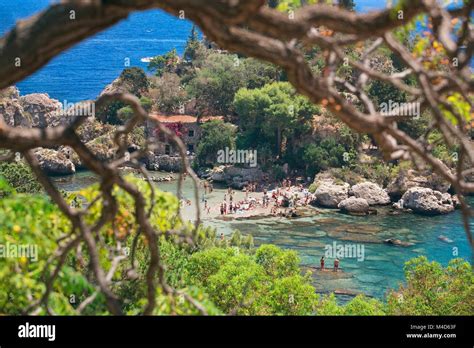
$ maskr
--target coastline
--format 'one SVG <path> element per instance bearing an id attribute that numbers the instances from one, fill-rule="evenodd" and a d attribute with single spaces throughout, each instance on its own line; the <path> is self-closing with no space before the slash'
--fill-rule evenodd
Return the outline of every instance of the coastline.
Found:
<path id="1" fill-rule="evenodd" d="M 458 256 L 468 260 L 472 258 L 472 254 L 466 242 L 459 210 L 447 215 L 427 216 L 405 213 L 394 215 L 388 214 L 391 208 L 387 206 L 379 208 L 379 214 L 368 216 L 354 216 L 340 213 L 337 209 L 322 208 L 310 206 L 301 208 L 301 217 L 289 218 L 270 216 L 263 210 L 257 210 L 248 214 L 231 214 L 221 217 L 218 207 L 226 191 L 225 187 L 215 185 L 213 192 L 207 195 L 209 202 L 215 205 L 210 215 L 202 214 L 203 225 L 215 228 L 229 239 L 234 230 L 238 230 L 243 234 L 252 234 L 256 246 L 263 244 L 274 244 L 286 249 L 296 250 L 300 254 L 302 268 L 319 266 L 319 259 L 325 254 L 325 246 L 335 243 L 343 245 L 365 244 L 365 262 L 359 262 L 353 258 L 342 259 L 340 268 L 344 271 L 333 277 L 333 272 L 321 272 L 313 269 L 312 282 L 319 293 L 335 293 L 338 300 L 343 302 L 352 299 L 351 294 L 363 293 L 370 297 L 383 298 L 387 289 L 396 288 L 404 278 L 403 267 L 404 262 L 416 256 L 425 255 L 446 265 L 452 257 L 452 248 L 458 248 Z M 60 189 L 77 190 L 94 182 L 94 175 L 89 172 L 79 172 L 71 176 L 53 178 Z M 176 193 L 177 181 L 155 183 L 157 188 L 167 192 Z M 383 239 L 394 238 L 415 243 L 407 247 L 385 244 Z M 192 180 L 186 179 L 183 186 L 183 197 L 193 198 Z M 182 216 L 193 221 L 195 205 L 182 207 Z M 454 241 L 451 245 L 437 239 L 439 234 L 444 234 Z M 164 177 L 170 174 L 165 172 L 152 172 L 152 176 Z M 240 191 L 235 191 L 236 199 L 242 199 L 246 195 Z M 256 196 L 261 197 L 263 193 L 257 192 Z M 331 258 L 327 264 L 332 265 Z"/>

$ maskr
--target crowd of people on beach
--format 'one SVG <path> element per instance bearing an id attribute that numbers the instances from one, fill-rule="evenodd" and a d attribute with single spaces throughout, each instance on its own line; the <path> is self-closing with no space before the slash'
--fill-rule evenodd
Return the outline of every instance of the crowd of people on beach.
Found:
<path id="1" fill-rule="evenodd" d="M 270 214 L 274 216 L 285 216 L 283 217 L 295 216 L 297 207 L 309 205 L 313 199 L 313 195 L 309 191 L 301 182 L 294 182 L 288 178 L 283 180 L 274 189 L 269 190 L 267 185 L 259 184 L 255 182 L 248 183 L 242 190 L 244 194 L 241 200 L 236 199 L 236 192 L 229 186 L 225 192 L 223 199 L 218 206 L 218 211 L 221 216 L 232 214 L 236 214 L 257 209 L 266 209 L 270 208 Z M 211 182 L 204 180 L 200 185 L 203 189 L 202 201 L 204 205 L 204 211 L 210 215 L 211 207 L 207 199 L 207 195 L 213 192 L 214 188 Z M 336 257 L 332 268 L 334 272 L 338 272 L 339 268 L 340 260 Z M 325 272 L 325 256 L 320 258 L 320 270 Z M 185 200 L 187 205 L 191 205 L 190 200 Z M 225 238 L 222 233 L 221 239 Z"/>
<path id="2" fill-rule="evenodd" d="M 224 215 L 236 213 L 243 211 L 247 211 L 256 208 L 258 204 L 261 204 L 261 202 L 254 198 L 249 196 L 249 192 L 255 192 L 256 188 L 256 184 L 250 184 L 244 188 L 245 195 L 245 199 L 238 202 L 234 201 L 235 193 L 231 188 L 228 188 L 226 193 L 224 194 L 224 198 L 220 205 L 220 214 Z"/>
<path id="3" fill-rule="evenodd" d="M 244 198 L 240 200 L 235 199 L 235 191 L 229 187 L 225 193 L 223 199 L 219 205 L 219 209 L 220 215 L 224 215 L 241 213 L 259 208 L 265 210 L 270 208 L 269 213 L 274 216 L 296 216 L 296 206 L 307 206 L 311 201 L 311 193 L 301 184 L 293 184 L 291 179 L 284 179 L 275 189 L 270 190 L 266 187 L 255 182 L 250 182 L 243 188 Z M 209 214 L 211 208 L 205 198 L 203 198 L 204 205 L 204 209 Z M 261 196 L 257 195 L 258 190 L 262 191 Z M 207 185 L 204 183 L 205 193 L 207 193 L 206 189 Z"/>

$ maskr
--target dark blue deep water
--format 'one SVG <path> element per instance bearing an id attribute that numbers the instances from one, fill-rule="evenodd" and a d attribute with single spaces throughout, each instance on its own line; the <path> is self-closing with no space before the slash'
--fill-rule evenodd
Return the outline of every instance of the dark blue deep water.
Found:
<path id="1" fill-rule="evenodd" d="M 105 86 L 117 78 L 125 66 L 126 61 L 130 60 L 130 66 L 137 66 L 146 69 L 147 63 L 141 62 L 142 58 L 165 53 L 175 47 L 181 54 L 192 26 L 190 22 L 178 19 L 161 11 L 154 10 L 134 14 L 117 25 L 79 44 L 55 58 L 46 66 L 32 76 L 18 84 L 21 94 L 36 93 L 36 92 L 47 93 L 52 97 L 61 101 L 75 102 L 80 100 L 95 99 Z M 14 25 L 15 21 L 29 16 L 47 7 L 52 2 L 48 0 L 1 0 L 0 5 L 0 31 L 2 35 Z"/>
<path id="2" fill-rule="evenodd" d="M 130 66 L 137 66 L 146 69 L 147 63 L 141 62 L 142 58 L 159 55 L 175 48 L 181 54 L 192 25 L 189 21 L 176 18 L 158 10 L 144 12 L 134 13 L 130 17 L 111 28 L 79 44 L 57 57 L 35 74 L 18 84 L 21 94 L 41 92 L 61 101 L 75 102 L 80 100 L 95 99 L 105 86 L 114 80 L 125 67 L 126 60 L 130 62 Z M 25 18 L 44 9 L 50 4 L 59 1 L 45 0 L 0 0 L 0 35 L 4 34 L 20 19 Z M 366 12 L 384 7 L 386 0 L 356 0 L 356 10 L 360 12 Z"/>

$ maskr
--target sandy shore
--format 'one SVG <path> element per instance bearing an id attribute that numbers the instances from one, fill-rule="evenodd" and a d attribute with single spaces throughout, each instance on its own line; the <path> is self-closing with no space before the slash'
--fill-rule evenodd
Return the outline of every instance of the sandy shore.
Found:
<path id="1" fill-rule="evenodd" d="M 214 189 L 212 192 L 205 194 L 203 189 L 200 187 L 200 195 L 199 204 L 201 211 L 201 217 L 203 221 L 215 219 L 222 220 L 229 220 L 254 217 L 274 216 L 272 212 L 275 202 L 271 197 L 271 190 L 267 194 L 270 199 L 269 205 L 264 208 L 262 204 L 264 192 L 250 192 L 247 194 L 243 191 L 233 190 L 233 203 L 248 202 L 254 198 L 257 202 L 256 206 L 247 210 L 239 210 L 235 212 L 222 215 L 220 211 L 220 206 L 226 197 L 227 205 L 229 207 L 229 195 L 225 189 Z M 196 205 L 192 197 L 184 197 L 181 206 L 183 217 L 190 220 L 194 220 L 196 215 Z M 289 191 L 285 190 L 287 194 L 292 196 L 295 194 L 304 195 L 295 187 L 291 187 Z M 278 207 L 276 213 L 287 213 L 291 208 Z M 209 210 L 205 209 L 205 201 L 206 199 Z"/>

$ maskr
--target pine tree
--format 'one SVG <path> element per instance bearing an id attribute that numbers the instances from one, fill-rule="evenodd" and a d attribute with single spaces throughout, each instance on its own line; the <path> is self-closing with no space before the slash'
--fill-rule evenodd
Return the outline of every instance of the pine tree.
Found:
<path id="1" fill-rule="evenodd" d="M 200 44 L 200 42 L 197 30 L 195 26 L 193 25 L 185 47 L 183 58 L 186 61 L 192 62 L 196 56 L 196 52 Z"/>

